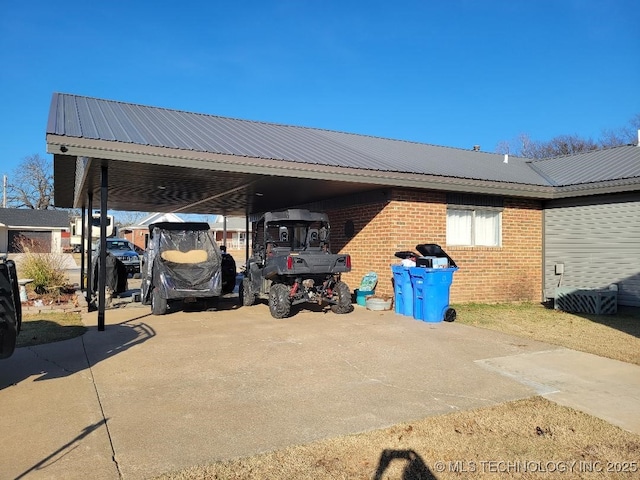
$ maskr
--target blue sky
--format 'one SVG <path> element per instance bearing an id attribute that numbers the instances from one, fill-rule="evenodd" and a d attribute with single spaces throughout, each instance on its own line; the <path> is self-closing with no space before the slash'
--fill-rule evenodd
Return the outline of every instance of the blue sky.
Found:
<path id="1" fill-rule="evenodd" d="M 484 151 L 494 151 L 498 143 L 525 133 L 540 141 L 563 133 L 598 138 L 603 129 L 624 127 L 640 110 L 640 3 L 636 0 L 471 0 L 390 2 L 373 0 L 201 1 L 162 2 L 141 0 L 114 0 L 98 2 L 37 0 L 21 2 L 3 2 L 0 25 L 0 134 L 4 148 L 0 153 L 0 174 L 11 174 L 25 156 L 46 155 L 45 132 L 52 92 L 61 92 L 245 119 L 314 127 L 463 148 L 479 144 Z"/>

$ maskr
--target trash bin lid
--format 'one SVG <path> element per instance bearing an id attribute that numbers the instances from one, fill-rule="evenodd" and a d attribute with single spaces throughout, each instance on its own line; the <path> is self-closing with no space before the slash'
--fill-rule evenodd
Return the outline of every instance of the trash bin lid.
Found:
<path id="1" fill-rule="evenodd" d="M 420 244 L 415 247 L 419 251 L 422 256 L 427 256 L 444 257 L 448 259 L 450 267 L 457 267 L 455 261 L 437 244 Z"/>
<path id="2" fill-rule="evenodd" d="M 418 256 L 415 252 L 409 251 L 400 251 L 394 253 L 394 256 L 401 259 L 407 259 Z"/>

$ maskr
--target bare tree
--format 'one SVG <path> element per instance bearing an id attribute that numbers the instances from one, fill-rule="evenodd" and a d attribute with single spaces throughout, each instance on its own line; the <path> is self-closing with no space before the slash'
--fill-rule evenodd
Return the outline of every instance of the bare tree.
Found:
<path id="1" fill-rule="evenodd" d="M 14 172 L 13 177 L 9 179 L 7 191 L 7 204 L 16 208 L 24 208 L 44 210 L 55 208 L 53 202 L 53 173 L 52 162 L 39 156 L 38 153 L 28 157 L 25 157 Z"/>
<path id="2" fill-rule="evenodd" d="M 600 139 L 595 141 L 590 138 L 583 138 L 576 134 L 570 135 L 559 135 L 548 141 L 534 141 L 526 134 L 520 134 L 515 140 L 499 142 L 496 148 L 497 153 L 507 153 L 526 158 L 546 158 L 574 154 L 592 150 L 630 144 L 637 142 L 637 132 L 640 127 L 640 114 L 630 120 L 627 126 L 621 128 L 604 130 Z"/>
<path id="3" fill-rule="evenodd" d="M 143 219 L 150 214 L 146 212 L 128 211 L 117 211 L 113 212 L 116 226 L 121 227 L 129 227 L 137 224 Z"/>
<path id="4" fill-rule="evenodd" d="M 536 159 L 575 154 L 599 148 L 599 144 L 592 140 L 582 138 L 577 135 L 559 135 L 546 142 L 532 140 L 527 134 L 520 134 L 517 139 L 510 142 L 506 141 L 500 142 L 496 148 L 496 153 L 507 153 L 526 158 L 532 158 Z"/>
<path id="5" fill-rule="evenodd" d="M 638 130 L 640 130 L 640 113 L 638 113 L 629 121 L 627 126 L 620 128 L 616 130 L 612 129 L 607 129 L 603 130 L 600 142 L 603 147 L 611 147 L 615 146 L 633 144 L 638 141 Z"/>

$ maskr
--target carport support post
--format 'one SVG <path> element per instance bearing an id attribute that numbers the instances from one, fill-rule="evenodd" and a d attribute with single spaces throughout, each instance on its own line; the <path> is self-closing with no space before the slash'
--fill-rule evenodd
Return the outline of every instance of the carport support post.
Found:
<path id="1" fill-rule="evenodd" d="M 98 331 L 105 331 L 105 306 L 106 300 L 105 296 L 106 280 L 106 237 L 107 215 L 108 178 L 108 167 L 105 165 L 101 165 L 101 196 L 100 200 L 101 204 L 100 213 L 100 247 L 98 285 Z"/>
<path id="2" fill-rule="evenodd" d="M 88 233 L 84 233 L 87 235 L 89 248 L 87 248 L 87 281 L 86 298 L 89 310 L 89 311 L 93 311 L 92 303 L 93 291 L 93 279 L 92 256 L 92 250 L 91 246 L 92 238 L 92 221 L 93 199 L 93 192 L 88 192 L 87 197 L 88 207 L 88 220 L 84 221 L 83 230 L 87 230 Z"/>
<path id="3" fill-rule="evenodd" d="M 86 208 L 84 203 L 81 208 L 81 235 L 80 256 L 81 260 L 80 283 L 80 290 L 86 290 L 85 283 L 85 249 L 84 247 L 86 239 Z M 77 231 L 73 233 L 77 235 Z"/>
<path id="4" fill-rule="evenodd" d="M 249 215 L 250 214 L 246 213 L 245 220 L 245 258 L 248 259 L 249 257 L 249 241 L 250 243 L 249 234 L 249 224 L 250 226 L 249 219 Z"/>
<path id="5" fill-rule="evenodd" d="M 227 244 L 227 218 L 226 213 L 223 217 L 223 244 L 226 248 Z"/>

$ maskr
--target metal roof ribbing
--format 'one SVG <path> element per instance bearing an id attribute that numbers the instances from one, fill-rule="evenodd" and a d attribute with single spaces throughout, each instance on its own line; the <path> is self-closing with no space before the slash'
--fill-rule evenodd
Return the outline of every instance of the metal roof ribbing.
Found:
<path id="1" fill-rule="evenodd" d="M 504 155 L 472 151 L 405 141 L 395 140 L 330 131 L 319 131 L 319 134 L 328 137 L 345 148 L 354 149 L 366 155 L 370 159 L 376 159 L 382 165 L 396 165 L 404 171 L 443 176 L 539 185 L 550 185 L 536 172 L 532 171 L 525 160 L 517 157 L 509 156 L 508 163 L 504 163 Z"/>
<path id="2" fill-rule="evenodd" d="M 502 155 L 318 129 L 235 119 L 65 94 L 55 94 L 54 100 L 58 108 L 51 108 L 53 117 L 49 123 L 47 133 L 59 135 L 196 151 L 288 161 L 302 163 L 381 171 L 411 173 L 537 185 L 550 184 L 521 159 L 511 157 L 508 164 L 503 163 Z"/>
<path id="3" fill-rule="evenodd" d="M 545 186 L 564 186 L 640 177 L 640 148 L 628 146 L 536 161 L 512 157 L 504 164 L 503 155 L 305 127 L 292 126 L 236 119 L 126 103 L 67 94 L 54 94 L 47 133 L 73 137 L 112 141 L 140 145 L 286 161 L 314 165 L 332 166 L 386 172 L 396 172 Z"/>
<path id="4" fill-rule="evenodd" d="M 531 166 L 542 175 L 551 179 L 555 186 L 567 186 L 598 182 L 640 178 L 640 147 L 632 145 L 627 145 L 601 150 L 595 150 L 583 153 L 540 160 L 532 161 Z"/>

